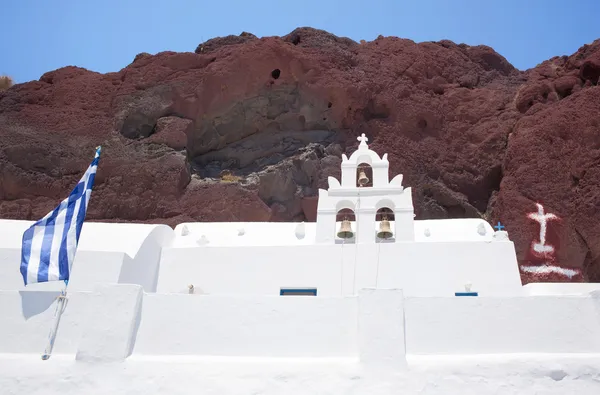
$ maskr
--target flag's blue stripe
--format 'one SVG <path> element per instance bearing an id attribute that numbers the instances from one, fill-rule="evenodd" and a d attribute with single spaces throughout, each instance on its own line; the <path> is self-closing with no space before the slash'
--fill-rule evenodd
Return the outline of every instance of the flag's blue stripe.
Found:
<path id="1" fill-rule="evenodd" d="M 52 243 L 54 235 L 54 224 L 47 224 L 45 228 L 41 251 L 40 254 L 40 264 L 38 269 L 37 278 L 37 282 L 44 282 L 48 281 L 48 273 L 50 258 Z"/>
<path id="2" fill-rule="evenodd" d="M 77 241 L 78 243 L 81 231 L 86 212 L 85 197 L 84 197 L 79 207 L 79 210 L 77 214 L 76 227 L 76 243 Z"/>
<path id="3" fill-rule="evenodd" d="M 75 201 L 70 202 L 67 208 L 67 212 L 65 217 L 65 221 L 63 233 L 63 237 L 61 239 L 61 243 L 59 251 L 59 280 L 68 279 L 69 275 L 69 266 L 67 244 L 67 236 L 69 232 L 76 204 L 76 199 Z"/>
<path id="4" fill-rule="evenodd" d="M 88 179 L 87 185 L 86 186 L 86 190 L 90 190 L 91 191 L 93 187 L 95 181 L 95 177 L 96 173 L 92 173 Z"/>

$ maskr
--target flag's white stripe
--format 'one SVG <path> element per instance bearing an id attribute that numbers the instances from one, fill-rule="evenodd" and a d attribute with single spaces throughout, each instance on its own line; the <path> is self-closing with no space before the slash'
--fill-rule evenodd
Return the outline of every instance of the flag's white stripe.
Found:
<path id="1" fill-rule="evenodd" d="M 86 210 L 87 212 L 87 206 L 88 208 L 89 201 L 91 197 L 91 189 L 86 189 L 85 204 Z M 95 175 L 95 172 L 94 173 Z"/>
<path id="2" fill-rule="evenodd" d="M 33 283 L 38 281 L 37 277 L 40 264 L 41 251 L 45 229 L 47 229 L 43 226 L 35 226 L 31 243 L 31 250 L 29 262 L 27 269 L 27 279 L 28 283 Z"/>

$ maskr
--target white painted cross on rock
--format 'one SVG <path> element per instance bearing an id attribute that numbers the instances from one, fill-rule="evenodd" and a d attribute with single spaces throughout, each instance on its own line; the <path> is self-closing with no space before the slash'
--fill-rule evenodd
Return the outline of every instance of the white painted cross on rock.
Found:
<path id="1" fill-rule="evenodd" d="M 538 253 L 543 254 L 550 253 L 554 251 L 554 247 L 551 245 L 545 245 L 546 239 L 547 224 L 549 220 L 558 219 L 557 215 L 550 213 L 544 213 L 544 208 L 540 203 L 536 203 L 538 209 L 537 213 L 529 213 L 527 216 L 540 224 L 539 243 L 533 243 L 533 250 Z"/>

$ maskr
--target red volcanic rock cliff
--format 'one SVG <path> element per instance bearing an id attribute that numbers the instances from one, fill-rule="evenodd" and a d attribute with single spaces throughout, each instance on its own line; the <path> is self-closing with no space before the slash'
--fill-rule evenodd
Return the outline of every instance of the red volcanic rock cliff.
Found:
<path id="1" fill-rule="evenodd" d="M 584 46 L 572 56 L 555 57 L 526 72 L 518 71 L 490 47 L 459 45 L 449 41 L 418 43 L 388 36 L 361 44 L 314 29 L 301 28 L 284 37 L 258 38 L 250 34 L 213 39 L 199 45 L 194 53 L 138 54 L 132 64 L 116 73 L 101 74 L 70 66 L 44 74 L 40 80 L 18 85 L 0 93 L 0 218 L 39 219 L 68 194 L 91 160 L 95 146 L 102 144 L 103 152 L 87 219 L 144 222 L 302 220 L 314 218 L 314 198 L 328 175 L 339 176 L 340 154 L 357 148 L 356 136 L 365 133 L 373 150 L 389 154 L 391 174 L 404 173 L 404 184 L 413 187 L 417 219 L 479 217 L 504 224 L 516 246 L 524 281 L 600 281 L 600 41 Z"/>

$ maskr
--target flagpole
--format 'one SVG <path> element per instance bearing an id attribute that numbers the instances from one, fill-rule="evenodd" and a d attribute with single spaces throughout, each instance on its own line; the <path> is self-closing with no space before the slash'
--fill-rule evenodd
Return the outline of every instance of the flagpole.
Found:
<path id="1" fill-rule="evenodd" d="M 68 280 L 64 280 L 65 285 L 63 290 L 61 290 L 61 294 L 57 297 L 57 304 L 54 315 L 53 325 L 50 332 L 48 337 L 48 341 L 42 356 L 42 360 L 48 360 L 52 353 L 58 329 L 59 324 L 63 313 L 66 307 L 67 301 L 67 292 Z"/>
<path id="2" fill-rule="evenodd" d="M 48 360 L 52 353 L 58 329 L 62 315 L 67 305 L 68 300 L 67 297 L 68 279 L 68 275 L 64 282 L 65 285 L 60 294 L 57 298 L 57 303 L 54 315 L 52 327 L 48 337 L 48 341 L 42 356 L 42 360 Z M 98 158 L 101 147 L 99 145 L 96 149 L 96 158 Z M 78 239 L 77 237 L 75 244 L 75 249 L 77 249 Z M 86 210 L 87 208 L 87 201 L 86 204 Z M 92 184 L 93 187 L 93 181 Z"/>

